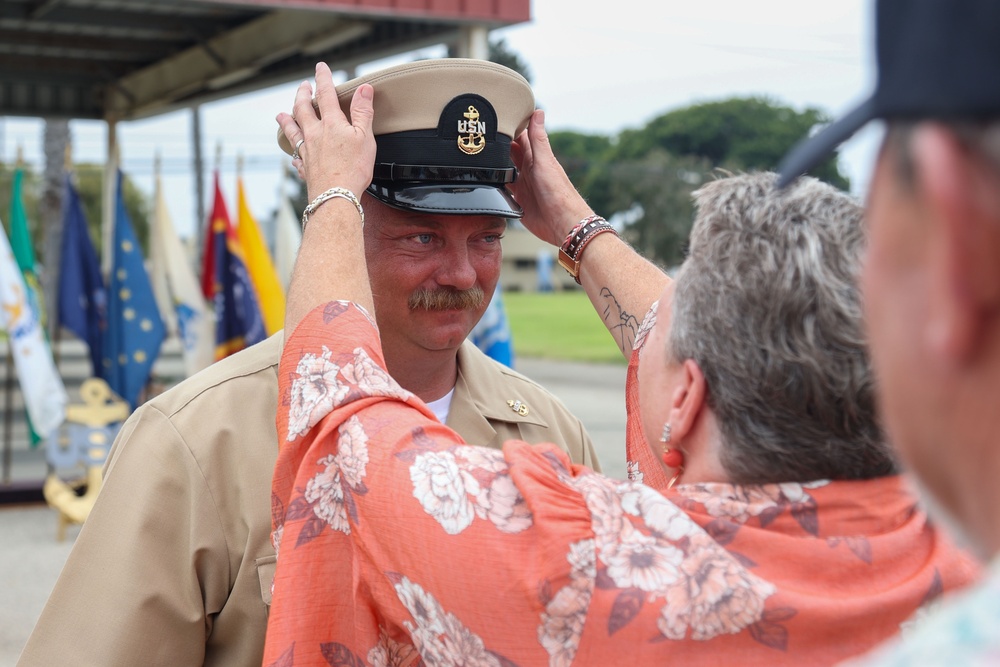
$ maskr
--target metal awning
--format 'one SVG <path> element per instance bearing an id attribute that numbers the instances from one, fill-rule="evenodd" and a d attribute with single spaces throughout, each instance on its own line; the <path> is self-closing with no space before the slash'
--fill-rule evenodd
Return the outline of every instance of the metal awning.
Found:
<path id="1" fill-rule="evenodd" d="M 119 120 L 133 120 L 310 76 L 317 60 L 326 60 L 334 70 L 348 70 L 366 62 L 457 38 L 463 27 L 473 24 L 496 28 L 530 19 L 529 0 L 1 0 L 0 5 L 0 115 Z"/>

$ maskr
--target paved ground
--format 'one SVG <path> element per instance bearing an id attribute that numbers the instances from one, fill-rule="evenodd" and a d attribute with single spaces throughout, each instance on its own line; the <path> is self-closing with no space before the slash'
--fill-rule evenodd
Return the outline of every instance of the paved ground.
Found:
<path id="1" fill-rule="evenodd" d="M 624 450 L 626 414 L 624 402 L 624 391 L 626 371 L 626 365 L 599 365 L 524 359 L 517 362 L 516 369 L 544 386 L 561 399 L 568 408 L 581 419 L 594 442 L 604 475 L 622 479 L 626 479 L 626 467 Z"/>
<path id="2" fill-rule="evenodd" d="M 47 506 L 0 506 L 0 637 L 0 667 L 13 666 L 37 618 L 79 531 L 76 527 L 69 528 L 65 542 L 56 542 L 56 516 Z M 605 474 L 620 478 L 625 476 L 624 449 L 625 410 L 624 405 L 625 366 L 560 363 L 530 359 L 518 360 L 517 370 L 531 377 L 557 395 L 583 421 L 595 443 Z M 44 462 L 38 455 L 20 462 L 22 474 L 31 475 L 36 467 L 39 480 L 44 474 Z"/>
<path id="3" fill-rule="evenodd" d="M 0 569 L 0 632 L 0 666 L 7 667 L 13 666 L 37 618 L 79 531 L 79 526 L 67 529 L 67 540 L 61 543 L 56 541 L 56 516 L 45 504 L 36 506 L 6 507 L 0 509 L 0 561 L 3 565 Z"/>

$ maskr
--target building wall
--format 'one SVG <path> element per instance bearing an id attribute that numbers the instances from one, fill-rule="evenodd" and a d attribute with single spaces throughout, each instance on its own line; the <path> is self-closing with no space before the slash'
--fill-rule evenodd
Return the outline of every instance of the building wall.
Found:
<path id="1" fill-rule="evenodd" d="M 512 223 L 505 234 L 503 241 L 503 260 L 501 272 L 501 283 L 504 291 L 521 291 L 530 292 L 539 290 L 539 276 L 538 265 L 540 253 L 547 253 L 551 259 L 551 267 L 550 274 L 552 289 L 558 291 L 563 290 L 582 289 L 574 280 L 556 261 L 558 249 L 540 240 L 518 223 Z"/>

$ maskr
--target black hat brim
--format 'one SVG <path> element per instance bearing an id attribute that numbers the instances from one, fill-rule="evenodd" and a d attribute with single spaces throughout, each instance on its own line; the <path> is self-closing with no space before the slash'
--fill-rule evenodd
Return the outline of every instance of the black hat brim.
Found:
<path id="1" fill-rule="evenodd" d="M 523 211 L 506 188 L 489 185 L 469 184 L 458 185 L 424 184 L 406 186 L 395 183 L 390 187 L 373 182 L 368 189 L 368 193 L 385 204 L 392 207 L 424 214 L 497 216 L 507 218 L 522 218 Z"/>
<path id="2" fill-rule="evenodd" d="M 852 111 L 824 128 L 813 136 L 799 142 L 784 158 L 778 168 L 779 176 L 777 183 L 779 189 L 787 186 L 800 176 L 810 171 L 832 154 L 840 144 L 847 140 L 865 125 L 878 116 L 874 98 L 869 98 Z"/>

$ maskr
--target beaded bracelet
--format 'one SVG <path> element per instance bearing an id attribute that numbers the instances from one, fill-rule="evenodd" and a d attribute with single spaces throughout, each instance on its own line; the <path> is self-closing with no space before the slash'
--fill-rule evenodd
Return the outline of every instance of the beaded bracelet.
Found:
<path id="1" fill-rule="evenodd" d="M 335 198 L 342 198 L 349 201 L 354 205 L 358 212 L 361 220 L 361 225 L 364 226 L 364 212 L 360 202 L 353 192 L 345 188 L 337 187 L 333 187 L 320 194 L 307 205 L 304 210 L 302 216 L 302 230 L 304 230 L 308 222 L 309 217 L 324 203 L 329 200 Z"/>

